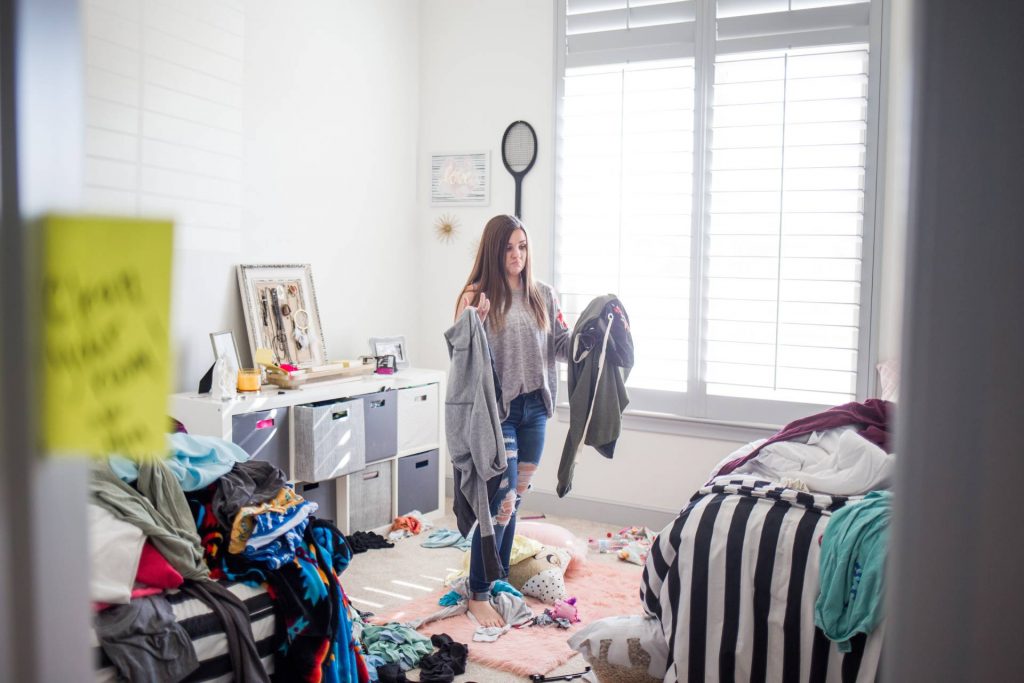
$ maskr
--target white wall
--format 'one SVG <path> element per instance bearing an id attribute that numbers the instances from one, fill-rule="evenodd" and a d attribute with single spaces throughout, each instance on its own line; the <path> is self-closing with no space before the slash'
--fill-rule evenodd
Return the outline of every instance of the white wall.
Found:
<path id="1" fill-rule="evenodd" d="M 416 241 L 418 248 L 420 331 L 417 341 L 423 364 L 446 369 L 448 361 L 442 333 L 452 322 L 456 298 L 470 270 L 478 239 L 487 220 L 498 213 L 514 213 L 514 183 L 501 161 L 501 138 L 507 126 L 518 119 L 531 123 L 538 136 L 537 163 L 523 181 L 522 216 L 535 248 L 534 275 L 550 281 L 553 202 L 553 132 L 554 72 L 553 68 L 554 10 L 550 0 L 530 0 L 512 3 L 495 0 L 424 0 L 420 13 L 420 117 L 417 166 L 419 172 Z M 431 152 L 491 152 L 490 206 L 483 207 L 429 207 L 429 161 Z M 446 245 L 434 238 L 433 223 L 442 213 L 456 216 L 461 225 L 456 238 Z"/>
<path id="2" fill-rule="evenodd" d="M 524 118 L 536 128 L 540 144 L 537 164 L 524 181 L 523 218 L 532 235 L 535 275 L 550 281 L 554 186 L 553 149 L 555 70 L 555 4 L 547 0 L 529 0 L 513 3 L 496 0 L 424 0 L 420 18 L 420 58 L 419 219 L 417 231 L 420 248 L 420 331 L 417 343 L 426 347 L 421 361 L 431 367 L 446 368 L 448 363 L 440 333 L 451 324 L 455 297 L 468 274 L 475 244 L 488 217 L 513 210 L 514 184 L 500 162 L 500 140 L 505 127 L 514 120 Z M 614 460 L 608 461 L 586 448 L 575 477 L 571 497 L 676 512 L 705 480 L 711 468 L 741 443 L 626 430 L 620 440 Z M 492 156 L 491 206 L 484 208 L 429 207 L 427 164 L 430 152 L 491 150 Z M 888 348 L 899 342 L 885 336 L 899 319 L 902 284 L 902 258 L 887 258 L 882 288 L 883 313 L 882 333 Z M 555 418 L 549 424 L 548 439 L 535 490 L 553 494 L 567 424 Z M 462 233 L 450 245 L 439 244 L 432 234 L 431 223 L 445 212 L 455 214 L 462 222 Z"/>
<path id="3" fill-rule="evenodd" d="M 367 2 L 318 0 L 284 4 L 267 0 L 88 0 L 84 3 L 87 39 L 87 142 L 94 158 L 87 158 L 86 209 L 125 214 L 171 214 L 177 219 L 172 311 L 172 337 L 178 390 L 193 389 L 213 358 L 208 333 L 232 328 L 244 362 L 249 353 L 234 267 L 240 263 L 311 263 L 329 358 L 348 358 L 367 352 L 367 338 L 414 329 L 418 302 L 408 295 L 414 286 L 414 252 L 410 247 L 415 214 L 418 83 L 418 4 L 402 0 Z"/>

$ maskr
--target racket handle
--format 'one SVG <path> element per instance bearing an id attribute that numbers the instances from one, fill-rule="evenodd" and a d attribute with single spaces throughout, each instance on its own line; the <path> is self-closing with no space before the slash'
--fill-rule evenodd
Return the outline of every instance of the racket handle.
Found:
<path id="1" fill-rule="evenodd" d="M 518 175 L 515 178 L 515 217 L 521 219 L 521 187 L 522 177 Z"/>

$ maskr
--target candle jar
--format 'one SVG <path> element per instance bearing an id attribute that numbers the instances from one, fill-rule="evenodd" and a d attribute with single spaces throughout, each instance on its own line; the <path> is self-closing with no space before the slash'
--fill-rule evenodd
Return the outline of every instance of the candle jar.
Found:
<path id="1" fill-rule="evenodd" d="M 251 368 L 243 368 L 238 371 L 237 388 L 239 391 L 254 392 L 259 391 L 261 386 L 261 374 L 259 369 Z"/>

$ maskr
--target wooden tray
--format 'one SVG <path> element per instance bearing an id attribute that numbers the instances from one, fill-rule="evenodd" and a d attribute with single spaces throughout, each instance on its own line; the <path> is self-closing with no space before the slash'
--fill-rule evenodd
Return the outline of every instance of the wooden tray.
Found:
<path id="1" fill-rule="evenodd" d="M 374 364 L 361 364 L 357 362 L 351 362 L 347 368 L 340 362 L 294 372 L 287 376 L 274 372 L 268 372 L 267 379 L 268 384 L 272 384 L 285 389 L 294 389 L 299 388 L 308 383 L 328 380 L 355 379 L 361 376 L 372 375 L 376 368 Z"/>

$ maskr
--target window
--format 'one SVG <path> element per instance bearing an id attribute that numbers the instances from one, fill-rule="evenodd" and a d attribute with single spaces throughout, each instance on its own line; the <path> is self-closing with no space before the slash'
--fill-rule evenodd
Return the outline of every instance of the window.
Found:
<path id="1" fill-rule="evenodd" d="M 560 5 L 561 30 L 556 242 L 556 283 L 571 322 L 594 296 L 615 290 L 630 314 L 637 355 L 629 383 L 634 409 L 702 419 L 777 424 L 866 394 L 869 345 L 876 95 L 872 3 L 842 0 L 564 0 Z"/>

